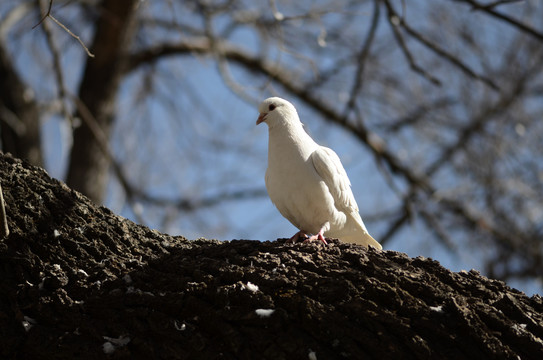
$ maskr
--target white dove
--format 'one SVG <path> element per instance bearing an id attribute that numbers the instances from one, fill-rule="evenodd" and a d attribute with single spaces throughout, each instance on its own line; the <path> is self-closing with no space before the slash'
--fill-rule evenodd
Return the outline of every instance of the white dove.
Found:
<path id="1" fill-rule="evenodd" d="M 359 214 L 358 207 L 352 192 L 349 179 L 336 153 L 331 149 L 318 145 L 305 131 L 294 106 L 286 100 L 276 97 L 272 97 L 263 101 L 259 106 L 259 115 L 256 125 L 265 122 L 269 126 L 268 166 L 265 177 L 266 187 L 270 198 L 281 214 L 300 230 L 289 240 L 295 242 L 308 234 L 313 234 L 307 241 L 321 240 L 326 244 L 324 235 L 344 241 L 382 249 L 381 245 L 370 236 Z"/>

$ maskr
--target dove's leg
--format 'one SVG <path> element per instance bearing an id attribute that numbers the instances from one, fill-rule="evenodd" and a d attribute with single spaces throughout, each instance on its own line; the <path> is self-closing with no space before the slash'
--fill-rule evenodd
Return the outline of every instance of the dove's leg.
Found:
<path id="1" fill-rule="evenodd" d="M 327 243 L 323 235 L 324 230 L 324 226 L 318 233 L 310 237 L 306 240 L 304 242 L 318 241 L 318 240 L 322 241 L 326 246 L 327 244 Z"/>

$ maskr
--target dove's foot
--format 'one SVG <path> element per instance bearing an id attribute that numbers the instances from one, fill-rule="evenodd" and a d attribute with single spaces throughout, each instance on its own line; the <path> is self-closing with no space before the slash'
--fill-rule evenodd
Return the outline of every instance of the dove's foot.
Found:
<path id="1" fill-rule="evenodd" d="M 299 231 L 288 240 L 286 241 L 289 243 L 295 243 L 299 241 L 301 237 L 307 239 L 308 237 L 306 233 L 302 231 Z"/>
<path id="2" fill-rule="evenodd" d="M 323 231 L 322 230 L 317 234 L 313 235 L 309 237 L 304 231 L 300 231 L 298 232 L 288 240 L 287 239 L 287 243 L 295 243 L 302 240 L 300 239 L 303 238 L 303 242 L 306 243 L 319 240 L 323 242 L 326 246 L 328 244 L 327 243 L 323 235 Z"/>
<path id="3" fill-rule="evenodd" d="M 320 240 L 321 241 L 326 245 L 328 245 L 323 235 L 323 231 L 322 230 L 317 234 L 312 236 L 305 240 L 304 243 L 307 242 L 316 241 Z"/>

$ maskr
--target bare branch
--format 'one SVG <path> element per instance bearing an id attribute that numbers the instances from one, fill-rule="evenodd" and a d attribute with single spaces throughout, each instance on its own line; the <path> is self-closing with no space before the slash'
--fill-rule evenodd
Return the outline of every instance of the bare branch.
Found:
<path id="1" fill-rule="evenodd" d="M 228 201 L 252 199 L 267 196 L 267 192 L 266 189 L 260 188 L 254 189 L 245 189 L 233 191 L 226 191 L 200 198 L 179 198 L 177 199 L 154 197 L 139 191 L 137 192 L 137 196 L 142 200 L 160 206 L 173 206 L 182 211 L 187 212 L 191 212 L 196 210 L 215 206 L 223 202 Z"/>
<path id="2" fill-rule="evenodd" d="M 441 86 L 441 81 L 432 75 L 427 72 L 416 63 L 401 34 L 398 30 L 398 26 L 400 25 L 402 21 L 398 15 L 393 11 L 388 1 L 385 1 L 385 3 L 389 12 L 388 17 L 388 21 L 391 27 L 394 36 L 412 70 L 421 75 L 429 81 L 433 83 L 434 85 Z"/>
<path id="3" fill-rule="evenodd" d="M 136 209 L 137 201 L 144 201 L 155 205 L 166 206 L 173 206 L 182 211 L 188 212 L 203 208 L 211 207 L 225 201 L 248 199 L 265 196 L 267 193 L 265 189 L 247 189 L 235 191 L 228 191 L 199 199 L 190 197 L 177 199 L 156 197 L 148 194 L 134 186 L 127 176 L 125 175 L 121 165 L 114 157 L 106 136 L 96 120 L 82 101 L 78 98 L 73 96 L 74 101 L 83 120 L 88 126 L 100 147 L 103 154 L 111 163 L 113 171 L 125 193 L 129 204 L 137 218 L 137 221 L 142 224 L 146 223 L 139 213 Z"/>
<path id="4" fill-rule="evenodd" d="M 383 127 L 390 131 L 394 132 L 402 129 L 405 127 L 416 125 L 419 122 L 424 119 L 426 115 L 432 111 L 443 109 L 458 103 L 458 100 L 447 97 L 443 97 L 435 100 L 428 104 L 423 104 L 419 105 L 411 111 L 402 117 L 392 121 L 390 125 L 384 125 Z"/>
<path id="5" fill-rule="evenodd" d="M 437 215 L 429 212 L 425 210 L 421 210 L 419 213 L 420 217 L 428 224 L 428 229 L 435 233 L 438 240 L 443 245 L 450 251 L 454 251 L 456 249 L 455 242 L 451 238 L 448 231 L 444 229 L 441 223 L 436 219 Z"/>
<path id="6" fill-rule="evenodd" d="M 45 34 L 49 49 L 52 55 L 53 61 L 53 67 L 58 89 L 58 96 L 60 100 L 61 108 L 64 118 L 71 121 L 72 119 L 72 115 L 68 108 L 66 104 L 66 97 L 67 91 L 65 86 L 63 70 L 62 69 L 60 52 L 58 51 L 49 23 L 44 22 L 42 27 Z M 49 16 L 52 4 L 52 0 L 51 0 L 46 14 L 44 18 Z M 42 3 L 40 0 L 40 5 Z"/>
<path id="7" fill-rule="evenodd" d="M 363 83 L 363 75 L 367 58 L 372 44 L 375 37 L 377 27 L 380 14 L 380 5 L 378 0 L 374 0 L 374 8 L 371 25 L 367 36 L 358 55 L 357 61 L 358 65 L 355 77 L 350 94 L 350 98 L 346 105 L 344 112 L 344 116 L 346 117 L 349 111 L 353 108 L 355 104 L 356 98 L 362 87 Z"/>
<path id="8" fill-rule="evenodd" d="M 43 23 L 43 22 L 49 15 L 50 14 L 53 2 L 53 0 L 50 0 L 49 3 L 48 8 L 46 12 L 42 17 L 38 23 L 31 28 L 34 29 L 39 26 L 39 25 Z M 40 7 L 42 6 L 42 2 L 40 0 L 39 3 Z"/>
<path id="9" fill-rule="evenodd" d="M 485 8 L 492 9 L 500 5 L 512 3 L 517 2 L 522 2 L 526 0 L 498 0 L 500 1 L 495 1 L 495 2 L 484 5 L 482 6 Z"/>
<path id="10" fill-rule="evenodd" d="M 535 29 L 509 16 L 494 10 L 495 7 L 501 3 L 513 2 L 515 1 L 498 1 L 494 3 L 488 4 L 482 4 L 474 0 L 453 0 L 459 2 L 463 2 L 471 5 L 473 10 L 486 12 L 494 17 L 504 21 L 524 32 L 536 38 L 541 41 L 543 41 L 543 33 L 539 32 Z"/>
<path id="11" fill-rule="evenodd" d="M 395 25 L 400 26 L 410 35 L 429 49 L 439 56 L 448 61 L 458 68 L 466 74 L 471 77 L 481 81 L 495 90 L 499 90 L 499 87 L 490 79 L 484 76 L 478 74 L 469 67 L 458 58 L 442 49 L 436 44 L 430 41 L 417 32 L 406 23 L 404 19 L 400 18 L 388 0 L 385 2 L 389 15 L 389 22 L 391 23 L 394 33 L 412 68 L 416 71 L 425 74 L 424 70 L 419 68 L 415 63 L 405 44 Z"/>
<path id="12" fill-rule="evenodd" d="M 393 238 L 394 235 L 410 220 L 411 216 L 406 207 L 400 208 L 400 213 L 396 220 L 390 223 L 390 225 L 383 235 L 378 239 L 381 244 L 384 245 Z"/>
<path id="13" fill-rule="evenodd" d="M 43 23 L 46 18 L 50 18 L 52 20 L 65 31 L 71 36 L 77 40 L 83 48 L 89 57 L 94 57 L 94 56 L 86 46 L 79 36 L 76 35 L 69 29 L 52 15 L 51 12 L 53 1 L 54 0 L 50 0 L 49 3 L 48 8 L 45 14 L 36 25 L 35 25 L 31 28 L 34 29 L 38 26 Z M 41 2 L 40 0 L 40 4 L 41 6 Z"/>
<path id="14" fill-rule="evenodd" d="M 473 136 L 479 134 L 484 125 L 492 120 L 497 115 L 498 115 L 511 106 L 518 98 L 518 94 L 522 92 L 523 84 L 522 80 L 510 93 L 504 94 L 494 103 L 490 105 L 474 118 L 470 120 L 466 126 L 459 132 L 456 142 L 448 146 L 445 146 L 440 156 L 426 169 L 425 173 L 429 176 L 433 174 L 444 164 L 451 159 L 453 155 L 462 149 L 465 149 L 467 144 Z"/>
<path id="15" fill-rule="evenodd" d="M 7 125 L 15 134 L 19 136 L 23 136 L 27 130 L 25 123 L 21 121 L 15 113 L 2 104 L 0 104 L 0 121 Z"/>
<path id="16" fill-rule="evenodd" d="M 0 42 L 5 42 L 6 38 L 8 32 L 12 27 L 32 10 L 35 6 L 30 2 L 23 2 L 10 10 L 2 19 L 0 26 Z"/>
<path id="17" fill-rule="evenodd" d="M 94 57 L 94 56 L 86 46 L 83 42 L 80 37 L 76 35 L 71 31 L 64 25 L 54 17 L 50 13 L 48 17 L 52 20 L 69 34 L 77 40 L 83 48 L 89 57 Z"/>
<path id="18" fill-rule="evenodd" d="M 0 185 L 0 222 L 3 224 L 0 224 L 0 238 L 4 238 L 8 236 L 10 232 L 9 231 L 8 223 L 7 222 L 7 218 L 2 190 L 1 183 Z"/>

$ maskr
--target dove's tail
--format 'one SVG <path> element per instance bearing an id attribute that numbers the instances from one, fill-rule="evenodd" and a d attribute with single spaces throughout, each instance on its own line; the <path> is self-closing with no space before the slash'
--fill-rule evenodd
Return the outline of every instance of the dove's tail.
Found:
<path id="1" fill-rule="evenodd" d="M 380 250 L 382 249 L 382 247 L 368 232 L 364 232 L 360 231 L 352 235 L 349 235 L 341 237 L 341 241 L 353 243 L 365 246 L 365 247 L 370 246 Z"/>

